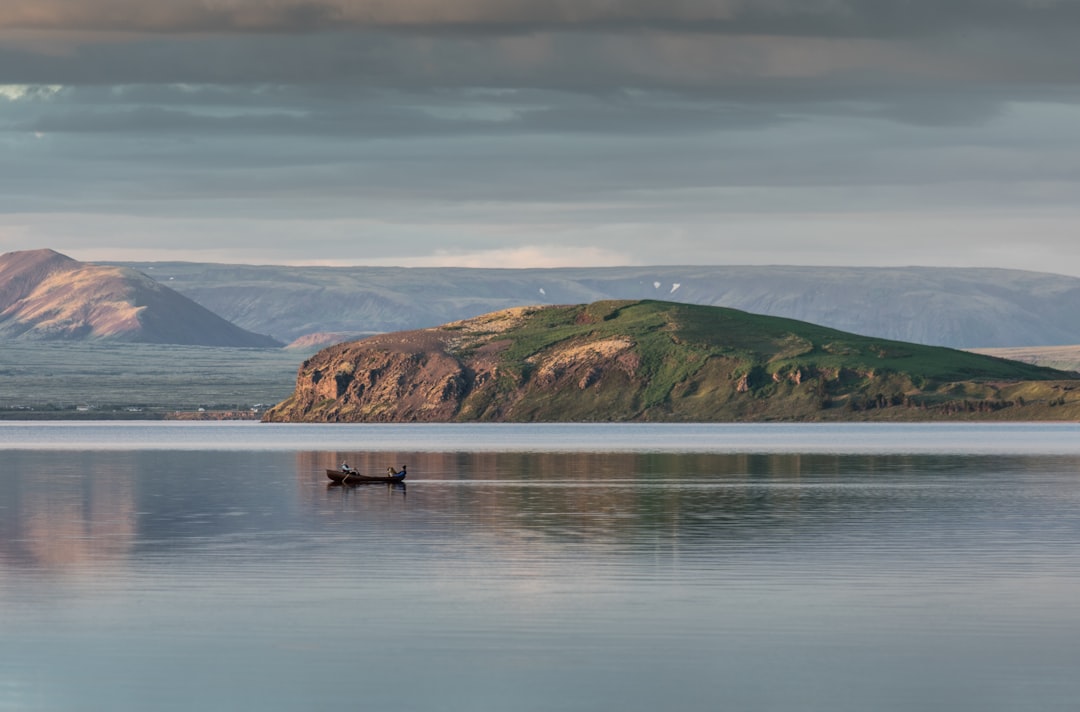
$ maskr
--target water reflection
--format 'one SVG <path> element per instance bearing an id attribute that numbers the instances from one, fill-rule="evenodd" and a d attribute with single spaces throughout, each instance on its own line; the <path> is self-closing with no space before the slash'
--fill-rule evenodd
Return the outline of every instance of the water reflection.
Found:
<path id="1" fill-rule="evenodd" d="M 339 709 L 363 700 L 374 709 L 814 709 L 836 711 L 935 709 L 1065 709 L 1080 696 L 1075 639 L 1080 633 L 1080 459 L 1074 456 L 998 457 L 899 455 L 697 454 L 366 451 L 332 449 L 301 451 L 6 451 L 0 479 L 0 659 L 0 709 L 263 709 Z M 324 472 L 344 459 L 364 473 L 409 464 L 408 485 L 331 486 Z"/>
<path id="2" fill-rule="evenodd" d="M 281 477 L 282 457 L 263 454 L 142 451 L 69 453 L 18 451 L 5 455 L 5 470 L 0 481 L 0 562 L 12 566 L 29 566 L 48 571 L 85 570 L 124 565 L 130 558 L 159 551 L 200 545 L 209 537 L 224 536 L 240 531 L 254 531 L 289 519 L 280 515 L 296 513 L 295 483 Z"/>
<path id="3" fill-rule="evenodd" d="M 207 540 L 243 533 L 305 531 L 363 516 L 360 524 L 401 536 L 416 531 L 444 537 L 483 537 L 498 545 L 522 540 L 588 544 L 593 547 L 684 546 L 703 541 L 798 547 L 845 532 L 885 535 L 893 530 L 911 532 L 992 527 L 1023 531 L 1039 521 L 1047 503 L 1036 496 L 1040 472 L 1080 472 L 1080 459 L 1070 456 L 990 458 L 888 455 L 502 453 L 362 452 L 243 453 L 143 451 L 82 453 L 77 456 L 29 451 L 9 453 L 0 487 L 0 562 L 51 570 L 123 564 L 129 557 L 204 545 Z M 361 472 L 381 473 L 389 465 L 409 464 L 410 478 L 403 486 L 332 487 L 323 472 L 346 459 Z M 1018 479 L 1024 484 L 1008 501 L 998 499 L 998 486 Z M 410 516 L 388 521 L 390 503 Z"/>
<path id="4" fill-rule="evenodd" d="M 1003 506 L 1015 508 L 1008 520 L 1020 526 L 1023 516 L 1038 518 L 1024 490 L 1007 502 L 996 501 L 998 486 L 1018 478 L 1036 487 L 1039 472 L 1079 471 L 1080 458 L 977 457 L 750 454 L 445 453 L 340 451 L 332 453 L 301 453 L 296 456 L 296 476 L 301 483 L 320 479 L 324 468 L 346 459 L 362 472 L 381 472 L 389 463 L 410 464 L 411 505 L 427 513 L 422 526 L 459 534 L 488 535 L 506 541 L 528 534 L 566 541 L 578 540 L 602 546 L 617 542 L 632 544 L 643 540 L 793 542 L 798 546 L 836 531 L 855 531 L 873 526 L 873 535 L 919 526 L 985 526 L 988 511 L 1000 515 Z M 299 491 L 311 507 L 317 507 L 319 492 L 301 487 Z M 378 497 L 362 500 L 378 508 Z"/>
<path id="5" fill-rule="evenodd" d="M 6 486 L 0 486 L 3 537 L 0 541 L 0 560 L 13 565 L 31 565 L 50 570 L 61 570 L 93 565 L 97 567 L 117 565 L 126 560 L 136 543 L 136 501 L 134 487 L 136 462 L 132 456 L 118 458 L 91 454 L 75 462 L 69 459 L 52 461 L 33 476 L 19 476 L 27 470 L 29 455 L 15 452 L 5 458 Z"/>
<path id="6" fill-rule="evenodd" d="M 729 478 L 788 480 L 804 476 L 853 475 L 881 475 L 891 473 L 914 473 L 929 476 L 967 470 L 972 463 L 982 462 L 990 469 L 1025 467 L 1024 462 L 1037 459 L 1029 456 L 955 457 L 895 454 L 885 455 L 754 453 L 712 454 L 706 453 L 486 452 L 457 452 L 336 450 L 332 452 L 300 452 L 296 454 L 296 472 L 303 477 L 346 461 L 363 474 L 382 475 L 388 466 L 410 465 L 410 483 L 420 479 L 488 480 L 509 477 L 519 481 L 542 480 L 570 480 L 602 482 L 622 477 L 691 478 L 703 476 L 723 476 Z M 1039 456 L 1043 461 L 1062 462 L 1068 467 L 1080 461 L 1076 456 Z"/>

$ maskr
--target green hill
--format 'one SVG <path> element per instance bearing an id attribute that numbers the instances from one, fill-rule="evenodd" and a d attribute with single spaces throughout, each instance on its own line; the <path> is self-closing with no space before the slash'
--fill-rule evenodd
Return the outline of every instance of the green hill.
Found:
<path id="1" fill-rule="evenodd" d="M 586 305 L 510 309 L 431 329 L 383 335 L 326 349 L 301 366 L 294 395 L 267 414 L 267 420 L 364 421 L 700 421 L 965 418 L 1080 419 L 1080 383 L 1076 374 L 957 350 L 865 337 L 803 322 L 722 308 L 653 301 L 604 301 Z"/>

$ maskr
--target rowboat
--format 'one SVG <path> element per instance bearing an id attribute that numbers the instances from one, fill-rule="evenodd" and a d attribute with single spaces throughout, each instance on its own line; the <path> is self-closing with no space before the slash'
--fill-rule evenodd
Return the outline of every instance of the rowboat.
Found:
<path id="1" fill-rule="evenodd" d="M 405 473 L 400 473 L 396 475 L 374 476 L 361 474 L 353 471 L 346 471 L 335 469 L 326 469 L 326 473 L 329 479 L 335 483 L 344 484 L 383 483 L 400 483 L 404 481 L 405 477 Z"/>

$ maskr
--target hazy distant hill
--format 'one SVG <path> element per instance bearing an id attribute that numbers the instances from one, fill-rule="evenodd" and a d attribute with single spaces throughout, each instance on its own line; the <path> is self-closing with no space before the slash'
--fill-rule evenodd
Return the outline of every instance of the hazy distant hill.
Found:
<path id="1" fill-rule="evenodd" d="M 730 307 L 761 314 L 793 318 L 856 333 L 904 341 L 961 348 L 1052 345 L 1080 343 L 1080 278 L 1012 270 L 909 267 L 905 268 L 840 268 L 773 266 L 675 266 L 513 270 L 505 269 L 252 266 L 197 263 L 126 263 L 159 280 L 240 326 L 287 342 L 315 332 L 385 332 L 428 327 L 510 307 L 539 304 L 576 304 L 608 299 L 663 299 L 695 304 Z"/>
<path id="2" fill-rule="evenodd" d="M 1080 372 L 1080 345 L 1063 345 L 1062 346 L 1028 347 L 972 349 L 973 352 L 1062 370 Z"/>
<path id="3" fill-rule="evenodd" d="M 28 340 L 95 340 L 143 343 L 260 347 L 281 345 L 270 337 L 250 332 L 230 323 L 189 298 L 130 268 L 84 264 L 51 250 L 44 249 L 0 254 L 0 338 Z"/>
<path id="4" fill-rule="evenodd" d="M 757 315 L 731 309 L 655 301 L 605 301 L 586 305 L 509 309 L 429 329 L 384 334 L 324 349 L 300 366 L 293 395 L 265 413 L 264 420 L 334 422 L 482 421 L 486 422 L 625 421 L 908 420 L 957 419 L 1070 420 L 1080 417 L 1080 379 L 1077 375 L 957 350 L 865 337 L 793 320 Z"/>
<path id="5" fill-rule="evenodd" d="M 301 352 L 314 352 L 331 345 L 348 341 L 356 340 L 370 336 L 378 332 L 316 332 L 299 337 L 286 345 L 285 349 Z"/>

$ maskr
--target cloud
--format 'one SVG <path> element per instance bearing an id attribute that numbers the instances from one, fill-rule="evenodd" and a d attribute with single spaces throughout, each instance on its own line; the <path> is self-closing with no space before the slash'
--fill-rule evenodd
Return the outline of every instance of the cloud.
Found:
<path id="1" fill-rule="evenodd" d="M 892 3 L 873 0 L 577 0 L 573 2 L 537 2 L 533 0 L 324 0 L 37 0 L 0 7 L 0 83 L 23 86 L 44 85 L 130 87 L 197 85 L 242 88 L 256 95 L 268 87 L 327 87 L 348 98 L 368 90 L 444 93 L 443 103 L 475 108 L 467 93 L 482 88 L 616 97 L 634 92 L 651 94 L 647 101 L 623 102 L 631 108 L 613 126 L 673 126 L 713 121 L 721 125 L 789 120 L 793 112 L 863 114 L 923 125 L 980 122 L 998 113 L 1004 102 L 1026 97 L 1078 100 L 1072 90 L 1080 81 L 1080 48 L 1071 29 L 1080 26 L 1080 2 L 1065 0 L 918 0 Z M 124 125 L 163 130 L 198 124 L 211 131 L 294 132 L 298 130 L 343 131 L 332 116 L 316 111 L 212 116 L 180 107 L 122 106 L 82 118 L 87 130 L 122 130 Z M 356 119 L 376 133 L 470 132 L 480 125 L 475 114 L 459 120 L 397 106 L 380 118 L 365 104 Z M 551 104 L 513 108 L 510 116 L 486 123 L 490 130 L 553 130 L 561 122 L 569 132 L 615 113 L 598 106 L 577 106 L 573 114 Z M 63 125 L 75 117 L 51 112 L 46 120 Z M 684 96 L 702 104 L 677 106 L 669 95 Z"/>
<path id="2" fill-rule="evenodd" d="M 594 247 L 575 247 L 563 245 L 526 245 L 517 247 L 469 251 L 439 249 L 430 254 L 416 256 L 408 255 L 397 255 L 369 260 L 370 264 L 393 265 L 411 267 L 458 267 L 489 268 L 496 264 L 501 268 L 531 268 L 586 267 L 631 264 L 626 253 Z"/>
<path id="3" fill-rule="evenodd" d="M 60 92 L 64 87 L 57 85 L 48 86 L 30 85 L 9 84 L 7 85 L 0 85 L 0 99 L 6 100 L 12 102 L 26 100 L 49 98 Z"/>
<path id="4" fill-rule="evenodd" d="M 164 38 L 78 45 L 66 53 L 44 54 L 0 43 L 0 84 L 132 87 L 187 85 L 215 86 L 258 94 L 268 87 L 298 87 L 362 100 L 367 90 L 443 93 L 441 98 L 469 104 L 476 89 L 561 92 L 610 98 L 650 92 L 671 113 L 698 109 L 685 103 L 681 108 L 662 94 L 727 104 L 727 117 L 740 115 L 756 120 L 777 109 L 858 101 L 874 103 L 883 114 L 904 121 L 980 120 L 1004 100 L 1043 97 L 1076 101 L 1075 87 L 1080 81 L 1080 44 L 1045 38 L 1040 42 L 1005 42 L 998 38 L 912 43 L 851 39 L 740 37 L 719 41 L 706 35 L 592 36 L 573 34 L 491 38 L 431 37 L 338 33 L 325 35 Z"/>
<path id="5" fill-rule="evenodd" d="M 551 134 L 645 136 L 730 129 L 758 129 L 783 120 L 772 110 L 717 101 L 689 101 L 677 96 L 614 93 L 604 96 L 534 90 L 456 92 L 451 94 L 389 90 L 313 91 L 303 87 L 271 86 L 238 89 L 212 85 L 145 86 L 56 88 L 35 92 L 25 87 L 0 87 L 0 98 L 17 97 L 22 103 L 0 114 L 0 129 L 22 133 L 217 136 L 311 136 L 353 138 L 447 136 L 501 136 Z"/>
<path id="6" fill-rule="evenodd" d="M 1030 29 L 1057 27 L 1080 20 L 1080 7 L 1072 0 L 910 0 L 901 3 L 876 0 L 575 0 L 571 2 L 524 0 L 308 0 L 36 0 L 32 3 L 10 3 L 0 10 L 0 29 L 169 33 L 227 33 L 260 32 L 293 33 L 381 28 L 432 33 L 453 31 L 488 34 L 582 31 L 594 32 L 645 31 L 731 34 L 872 37 L 918 36 L 975 27 Z"/>
<path id="7" fill-rule="evenodd" d="M 11 3 L 0 9 L 0 29 L 18 29 L 85 32 L 125 32 L 170 33 L 304 31 L 330 26 L 334 22 L 345 18 L 345 12 L 350 3 L 318 2 L 283 2 L 272 0 L 157 0 L 153 3 L 136 0 L 36 0 L 32 3 Z"/>
<path id="8" fill-rule="evenodd" d="M 510 62 L 534 67 L 555 60 L 566 45 L 595 46 L 601 56 L 611 49 L 621 56 L 620 41 L 645 51 L 645 62 L 663 58 L 657 44 L 670 47 L 669 60 L 689 51 L 699 59 L 714 60 L 727 54 L 731 38 L 750 40 L 763 49 L 790 48 L 813 65 L 823 56 L 851 54 L 851 46 L 842 41 L 869 41 L 867 48 L 880 52 L 892 45 L 923 43 L 936 55 L 947 49 L 962 56 L 974 44 L 990 40 L 1007 61 L 1022 59 L 1021 46 L 1038 55 L 1048 46 L 1068 47 L 1080 22 L 1080 4 L 1074 0 L 908 0 L 900 3 L 875 0 L 577 0 L 570 2 L 519 0 L 194 0 L 37 0 L 9 3 L 0 9 L 0 45 L 32 56 L 51 57 L 57 65 L 64 56 L 106 62 L 112 53 L 132 52 L 160 62 L 170 58 L 179 71 L 197 72 L 198 60 L 232 66 L 240 59 L 274 47 L 304 51 L 305 65 L 315 59 L 313 70 L 350 73 L 349 63 L 317 62 L 320 48 L 338 60 L 369 60 L 350 69 L 364 71 L 378 65 L 387 43 L 416 50 L 427 47 L 441 53 L 448 46 L 468 54 L 469 49 L 500 53 Z M 252 35 L 262 39 L 246 44 L 230 41 L 226 51 L 212 39 Z M 813 44 L 800 48 L 794 40 L 826 40 L 828 53 Z M 237 69 L 253 73 L 249 80 L 259 81 L 254 63 L 240 62 Z M 186 50 L 214 49 L 210 56 L 185 56 Z M 313 33 L 331 37 L 311 43 L 299 41 Z M 731 66 L 710 61 L 711 72 Z M 88 48 L 101 44 L 113 50 L 94 52 Z M 373 53 L 366 50 L 367 43 L 379 45 Z M 446 71 L 454 64 L 431 67 Z"/>
<path id="9" fill-rule="evenodd" d="M 867 262 L 861 244 L 886 234 L 899 245 L 888 259 L 917 243 L 898 234 L 925 225 L 927 253 L 954 224 L 963 224 L 963 245 L 950 254 L 1005 259 L 1003 230 L 985 230 L 991 213 L 1016 230 L 1034 212 L 1072 216 L 1080 199 L 1080 111 L 1080 0 L 423 0 L 37 0 L 0 6 L 0 215 L 19 215 L 19 238 L 181 253 L 183 245 L 225 256 L 257 251 L 268 259 L 296 261 L 310 239 L 323 260 L 529 264 L 718 260 L 726 258 Z M 983 248 L 978 237 L 992 233 L 999 249 Z"/>
<path id="10" fill-rule="evenodd" d="M 544 91 L 471 92 L 361 91 L 353 95 L 300 88 L 179 87 L 71 87 L 45 98 L 0 103 L 0 141 L 4 142 L 5 171 L 0 172 L 0 211 L 78 210 L 164 216 L 200 211 L 217 215 L 293 215 L 322 220 L 366 213 L 383 220 L 423 221 L 430 212 L 432 225 L 460 221 L 447 206 L 473 211 L 475 223 L 549 222 L 551 212 L 582 223 L 708 223 L 734 211 L 888 210 L 905 204 L 933 211 L 951 205 L 969 208 L 986 204 L 1066 205 L 1074 200 L 1080 149 L 1075 137 L 1079 109 L 1049 103 L 1008 105 L 987 122 L 922 120 L 906 124 L 880 120 L 881 107 L 869 104 L 741 106 L 648 93 L 608 97 Z"/>
<path id="11" fill-rule="evenodd" d="M 846 24 L 872 24 L 860 4 L 848 4 L 836 13 L 837 3 L 820 0 L 793 2 L 730 0 L 652 0 L 576 0 L 572 2 L 539 2 L 532 0 L 398 0 L 389 3 L 378 0 L 158 0 L 152 4 L 136 0 L 37 0 L 6 6 L 0 13 L 0 28 L 46 30 L 175 33 L 234 32 L 304 32 L 322 30 L 389 28 L 426 32 L 513 33 L 567 30 L 601 31 L 645 29 L 707 31 L 753 27 L 763 30 L 771 25 L 774 32 L 810 18 L 833 18 Z"/>
<path id="12" fill-rule="evenodd" d="M 113 107 L 80 116 L 54 111 L 40 113 L 41 130 L 63 131 L 76 122 L 87 130 L 191 131 L 273 133 L 370 131 L 373 135 L 429 135 L 443 132 L 576 130 L 608 120 L 614 131 L 673 131 L 710 122 L 726 128 L 787 121 L 802 113 L 874 116 L 907 123 L 937 125 L 976 123 L 995 116 L 1006 102 L 1023 98 L 1075 101 L 1080 77 L 1080 48 L 1071 29 L 1080 26 L 1080 2 L 1069 0 L 918 0 L 892 3 L 867 0 L 582 0 L 540 3 L 532 0 L 340 0 L 321 2 L 282 0 L 39 0 L 0 7 L 0 84 L 138 88 L 190 85 L 261 96 L 285 87 L 321 88 L 358 103 L 353 115 L 292 107 L 281 113 L 208 114 L 180 104 L 129 106 L 121 96 Z M 510 107 L 500 119 L 481 122 L 472 93 L 479 89 L 562 93 L 555 101 Z M 426 105 L 377 108 L 365 101 L 368 91 L 427 93 Z M 572 102 L 569 94 L 611 99 L 607 106 Z M 213 94 L 204 90 L 188 97 L 195 103 Z"/>

